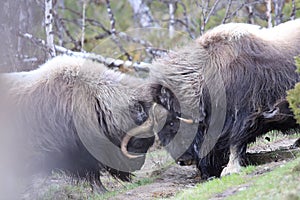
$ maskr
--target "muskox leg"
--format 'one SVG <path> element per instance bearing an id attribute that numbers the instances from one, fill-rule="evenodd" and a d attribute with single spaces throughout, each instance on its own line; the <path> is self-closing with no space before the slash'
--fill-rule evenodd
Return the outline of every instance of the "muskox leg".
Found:
<path id="1" fill-rule="evenodd" d="M 100 179 L 100 172 L 97 172 L 90 174 L 87 176 L 87 180 L 90 184 L 93 191 L 94 192 L 98 193 L 102 193 L 107 192 L 107 190 L 103 185 Z"/>
<path id="2" fill-rule="evenodd" d="M 236 146 L 231 146 L 230 149 L 230 154 L 229 161 L 227 165 L 223 170 L 221 174 L 221 176 L 225 176 L 230 174 L 239 173 L 241 170 L 241 166 L 240 164 L 241 160 L 240 155 L 243 154 L 241 151 L 244 151 L 242 150 L 247 148 L 239 148 Z"/>

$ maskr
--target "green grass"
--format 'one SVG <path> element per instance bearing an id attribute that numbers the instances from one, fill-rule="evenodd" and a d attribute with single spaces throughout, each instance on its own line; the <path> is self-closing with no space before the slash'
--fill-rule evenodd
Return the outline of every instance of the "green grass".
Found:
<path id="1" fill-rule="evenodd" d="M 149 184 L 153 182 L 155 178 L 154 177 L 152 178 L 147 178 L 141 179 L 133 183 L 128 183 L 124 184 L 124 188 L 115 191 L 107 192 L 103 194 L 95 194 L 92 196 L 88 198 L 91 200 L 103 200 L 114 197 L 115 196 L 122 193 L 127 192 L 125 191 L 130 190 L 136 188 L 140 186 Z"/>
<path id="2" fill-rule="evenodd" d="M 221 192 L 231 187 L 245 183 L 245 180 L 241 179 L 238 175 L 231 175 L 233 176 L 228 176 L 221 179 L 217 179 L 210 181 L 206 183 L 198 184 L 195 189 L 193 189 L 187 190 L 176 197 L 175 199 L 187 199 L 191 200 L 208 199 L 214 194 L 220 193 Z"/>
<path id="3" fill-rule="evenodd" d="M 244 168 L 241 175 L 235 174 L 228 176 L 226 176 L 220 179 L 219 178 L 203 183 L 199 183 L 195 188 L 186 190 L 183 192 L 177 195 L 174 199 L 186 199 L 193 200 L 208 199 L 214 195 L 215 194 L 219 193 L 228 189 L 232 187 L 247 183 L 247 179 L 242 178 L 242 176 L 246 176 L 246 175 L 251 173 L 255 170 L 255 166 L 249 166 L 245 168 Z"/>
<path id="4" fill-rule="evenodd" d="M 65 185 L 61 186 L 57 185 L 51 185 L 43 195 L 39 195 L 34 198 L 43 200 L 62 199 L 88 199 L 88 198 L 92 193 L 90 190 L 89 186 L 85 185 Z"/>
<path id="5" fill-rule="evenodd" d="M 227 191 L 229 193 L 226 199 L 232 200 L 259 199 L 270 199 L 274 200 L 278 199 L 300 199 L 300 158 L 287 163 L 286 165 L 278 167 L 274 170 L 263 175 L 255 175 L 252 173 L 256 171 L 256 167 L 252 166 L 246 167 L 240 175 L 236 174 L 224 177 L 220 179 L 215 179 L 204 183 L 198 184 L 195 188 L 191 189 L 185 190 L 176 195 L 175 199 L 183 199 L 200 200 L 209 199 L 217 195 Z M 230 194 L 229 190 L 233 191 Z"/>
<path id="6" fill-rule="evenodd" d="M 228 200 L 253 199 L 257 199 L 261 200 L 266 199 L 266 200 L 272 198 L 272 200 L 290 199 L 291 197 L 295 197 L 296 199 L 300 199 L 300 170 L 299 172 L 300 164 L 300 159 L 295 160 L 295 161 L 288 163 L 283 167 L 279 167 L 273 171 L 270 172 L 260 177 L 254 178 L 249 188 L 245 190 L 239 192 L 234 195 L 227 198 Z"/>

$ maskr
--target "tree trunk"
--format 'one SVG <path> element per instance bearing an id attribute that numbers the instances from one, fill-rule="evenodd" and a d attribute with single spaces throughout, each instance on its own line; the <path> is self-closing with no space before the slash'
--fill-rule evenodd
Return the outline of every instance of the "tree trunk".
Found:
<path id="1" fill-rule="evenodd" d="M 18 32 L 30 32 L 31 34 L 35 34 L 42 24 L 42 9 L 37 4 L 35 0 L 2 0 L 2 12 L 0 12 L 0 36 L 2 40 L 0 44 L 0 72 L 19 71 L 28 70 L 33 68 L 37 66 L 37 60 L 39 64 L 40 63 L 44 62 L 44 56 L 41 52 L 41 50 L 37 48 L 29 42 L 18 37 Z"/>
<path id="2" fill-rule="evenodd" d="M 140 27 L 159 27 L 159 25 L 155 22 L 154 21 L 151 11 L 144 1 L 142 0 L 128 0 L 133 10 L 134 14 L 135 21 L 136 20 L 138 20 Z"/>

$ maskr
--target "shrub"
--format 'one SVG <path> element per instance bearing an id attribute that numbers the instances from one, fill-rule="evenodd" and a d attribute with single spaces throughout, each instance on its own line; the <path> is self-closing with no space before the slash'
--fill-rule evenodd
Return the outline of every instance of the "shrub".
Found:
<path id="1" fill-rule="evenodd" d="M 295 85 L 294 89 L 289 90 L 287 93 L 287 99 L 290 105 L 290 107 L 294 113 L 295 117 L 295 118 L 300 125 L 300 82 L 299 82 Z M 298 57 L 294 60 L 296 60 L 297 72 L 300 73 L 300 57 Z"/>

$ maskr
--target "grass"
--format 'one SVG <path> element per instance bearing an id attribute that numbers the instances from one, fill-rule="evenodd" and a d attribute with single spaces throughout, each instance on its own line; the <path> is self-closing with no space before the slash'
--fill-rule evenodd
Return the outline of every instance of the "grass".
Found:
<path id="1" fill-rule="evenodd" d="M 150 177 L 149 173 L 152 171 L 149 168 L 153 169 L 154 167 L 158 171 L 164 170 L 164 168 L 171 164 L 170 158 L 166 159 L 167 155 L 166 150 L 160 150 L 152 151 L 148 156 L 148 168 L 144 169 L 145 170 L 135 172 L 136 176 L 134 177 L 132 182 L 120 182 L 114 179 L 109 176 L 102 176 L 101 178 L 104 185 L 109 191 L 103 194 L 93 193 L 89 184 L 84 181 L 80 181 L 76 184 L 70 180 L 65 174 L 55 173 L 51 176 L 60 182 L 56 184 L 48 183 L 43 185 L 43 192 L 33 197 L 40 199 L 44 199 L 48 200 L 53 199 L 76 199 L 103 200 L 112 198 L 115 196 L 137 187 L 153 183 L 153 181 L 157 178 L 156 175 L 152 173 Z M 107 184 L 111 185 L 106 187 L 106 183 Z M 159 173 L 155 173 L 158 175 L 159 177 Z"/>
<path id="2" fill-rule="evenodd" d="M 185 190 L 177 195 L 174 199 L 187 199 L 191 200 L 195 199 L 200 200 L 209 199 L 216 196 L 224 195 L 224 198 L 229 200 L 266 199 L 270 199 L 274 200 L 278 199 L 300 199 L 300 158 L 297 159 L 287 163 L 287 164 L 276 168 L 276 169 L 263 175 L 253 175 L 256 169 L 254 166 L 250 166 L 244 169 L 242 173 L 238 175 L 236 174 L 224 177 L 220 179 L 216 179 L 209 181 L 205 183 L 198 184 L 195 188 L 191 189 Z"/>
<path id="3" fill-rule="evenodd" d="M 119 189 L 114 191 L 103 193 L 105 194 L 94 193 L 92 192 L 90 187 L 88 183 L 87 182 L 83 182 L 78 184 L 66 184 L 52 185 L 48 187 L 44 190 L 47 190 L 41 195 L 36 196 L 33 198 L 46 200 L 59 199 L 70 199 L 99 200 L 103 200 L 111 198 L 119 194 L 143 185 L 149 184 L 153 182 L 154 178 L 142 178 L 144 179 L 140 179 L 133 183 L 124 183 L 122 188 Z"/>
<path id="4" fill-rule="evenodd" d="M 270 199 L 270 195 L 274 199 L 300 199 L 300 154 L 293 154 L 299 157 L 295 160 L 288 163 L 282 167 L 279 167 L 272 171 L 266 173 L 264 169 L 264 174 L 260 173 L 265 166 L 248 166 L 243 169 L 242 173 L 224 177 L 220 179 L 214 179 L 210 181 L 198 184 L 193 188 L 179 192 L 173 199 L 209 199 L 215 197 L 220 197 L 230 199 Z M 36 195 L 37 199 L 89 199 L 93 200 L 104 199 L 114 199 L 114 197 L 135 188 L 153 183 L 166 167 L 173 163 L 172 158 L 165 158 L 168 154 L 163 150 L 156 150 L 151 152 L 147 157 L 147 162 L 141 171 L 136 171 L 136 177 L 129 183 L 119 182 L 107 176 L 102 177 L 102 181 L 107 189 L 111 190 L 104 194 L 93 193 L 88 183 L 86 182 L 79 182 L 78 184 L 74 184 L 66 175 L 54 174 L 45 185 L 42 189 L 41 195 Z M 271 134 L 271 141 L 276 141 L 277 138 Z M 300 136 L 297 134 L 296 138 Z"/>
<path id="5" fill-rule="evenodd" d="M 198 184 L 195 188 L 186 190 L 183 192 L 177 195 L 174 199 L 184 199 L 195 200 L 208 199 L 214 195 L 231 188 L 235 186 L 236 186 L 247 183 L 247 179 L 242 178 L 242 176 L 246 176 L 246 175 L 251 173 L 255 170 L 255 166 L 249 166 L 245 168 L 244 167 L 242 174 L 242 175 L 235 174 L 221 178 L 221 179 L 217 178 L 207 182 Z"/>
<path id="6" fill-rule="evenodd" d="M 289 163 L 282 167 L 278 167 L 278 168 L 260 177 L 254 178 L 250 187 L 243 191 L 239 192 L 228 198 L 228 200 L 253 199 L 257 199 L 261 200 L 266 199 L 266 200 L 271 198 L 274 200 L 289 199 L 294 196 L 296 199 L 300 199 L 300 184 L 299 186 L 300 178 L 300 171 L 298 170 L 300 167 L 300 159 L 298 159 Z"/>
<path id="7" fill-rule="evenodd" d="M 95 194 L 91 197 L 88 199 L 93 200 L 103 200 L 111 198 L 119 194 L 126 192 L 128 190 L 130 190 L 136 188 L 140 186 L 149 184 L 153 182 L 155 178 L 154 177 L 152 178 L 146 178 L 140 179 L 137 181 L 133 183 L 126 183 L 123 188 L 115 191 L 107 192 L 103 194 Z"/>

